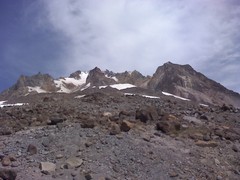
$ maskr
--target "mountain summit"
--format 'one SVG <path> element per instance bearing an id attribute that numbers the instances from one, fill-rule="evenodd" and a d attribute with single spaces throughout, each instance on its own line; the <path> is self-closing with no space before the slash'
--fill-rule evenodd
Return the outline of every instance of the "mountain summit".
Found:
<path id="1" fill-rule="evenodd" d="M 240 107 L 240 95 L 237 93 L 229 90 L 220 84 L 208 78 L 199 72 L 195 71 L 190 65 L 180 65 L 169 62 L 159 66 L 153 76 L 145 76 L 137 71 L 130 72 L 126 71 L 122 73 L 115 73 L 109 70 L 103 71 L 100 68 L 96 67 L 88 72 L 83 72 L 79 70 L 73 73 L 67 78 L 62 77 L 54 80 L 50 75 L 38 73 L 37 75 L 29 76 L 20 76 L 16 84 L 11 87 L 0 94 L 0 100 L 7 100 L 38 93 L 72 93 L 95 88 L 101 89 L 109 86 L 120 91 L 124 90 L 124 92 L 133 92 L 142 93 L 147 91 L 157 94 L 169 94 L 173 96 L 178 96 L 184 99 L 206 104 L 219 104 L 217 105 L 227 104 Z"/>
<path id="2" fill-rule="evenodd" d="M 169 62 L 161 66 L 159 66 L 151 79 L 148 84 L 148 88 L 157 91 L 163 91 L 167 92 L 186 98 L 201 102 L 212 104 L 222 104 L 226 103 L 235 105 L 240 106 L 239 102 L 240 95 L 226 88 L 220 84 L 208 78 L 202 74 L 196 71 L 189 65 L 180 65 Z"/>

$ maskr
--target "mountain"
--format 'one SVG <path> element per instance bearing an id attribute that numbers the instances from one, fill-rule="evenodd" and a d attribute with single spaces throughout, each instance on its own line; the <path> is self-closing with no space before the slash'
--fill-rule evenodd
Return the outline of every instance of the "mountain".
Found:
<path id="1" fill-rule="evenodd" d="M 140 94 L 146 94 L 146 93 L 157 96 L 161 96 L 161 94 L 168 95 L 179 98 L 183 100 L 190 100 L 205 104 L 217 104 L 219 105 L 226 104 L 240 107 L 240 95 L 237 93 L 229 90 L 220 84 L 208 78 L 202 74 L 196 71 L 189 65 L 179 65 L 168 62 L 160 66 L 159 66 L 153 76 L 145 76 L 136 70 L 132 72 L 127 71 L 120 73 L 116 73 L 109 70 L 103 71 L 97 67 L 96 67 L 88 72 L 83 72 L 79 70 L 71 74 L 67 78 L 62 77 L 55 79 L 49 75 L 38 73 L 37 75 L 29 76 L 20 76 L 15 85 L 14 85 L 0 94 L 0 100 L 7 100 L 39 93 L 70 93 L 94 90 L 106 88 L 108 86 L 123 92 L 123 93 Z"/>
<path id="2" fill-rule="evenodd" d="M 157 91 L 162 91 L 170 93 L 179 96 L 200 102 L 211 104 L 231 104 L 235 106 L 240 106 L 240 95 L 237 93 L 227 89 L 222 85 L 208 78 L 202 74 L 196 71 L 189 65 L 180 65 L 169 62 L 161 66 L 159 66 L 151 79 L 148 83 L 148 88 Z"/>

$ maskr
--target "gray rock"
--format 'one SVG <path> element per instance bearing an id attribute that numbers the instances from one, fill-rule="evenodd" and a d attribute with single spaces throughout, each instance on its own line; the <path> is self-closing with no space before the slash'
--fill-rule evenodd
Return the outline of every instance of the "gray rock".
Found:
<path id="1" fill-rule="evenodd" d="M 40 164 L 40 168 L 41 172 L 45 174 L 49 174 L 53 172 L 55 172 L 56 166 L 54 163 L 48 162 L 41 162 Z"/>
<path id="2" fill-rule="evenodd" d="M 232 147 L 232 150 L 236 152 L 239 152 L 239 148 L 234 144 Z"/>
<path id="3" fill-rule="evenodd" d="M 35 145 L 31 144 L 30 143 L 27 149 L 27 153 L 28 151 L 30 155 L 38 154 L 37 153 L 37 147 Z"/>
<path id="4" fill-rule="evenodd" d="M 68 168 L 68 169 L 73 168 L 77 168 L 81 166 L 83 162 L 83 160 L 79 158 L 73 157 L 70 158 L 66 160 L 66 164 Z"/>

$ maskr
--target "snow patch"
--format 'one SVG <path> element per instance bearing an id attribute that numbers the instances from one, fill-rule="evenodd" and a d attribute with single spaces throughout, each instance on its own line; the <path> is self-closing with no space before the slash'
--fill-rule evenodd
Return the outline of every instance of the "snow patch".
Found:
<path id="1" fill-rule="evenodd" d="M 10 107 L 14 106 L 18 106 L 27 105 L 27 103 L 21 103 L 9 104 L 5 104 L 1 103 L 0 106 L 0 108 L 4 107 L 8 107 L 12 106 Z M 2 102 L 2 101 L 1 100 L 1 102 Z M 5 100 L 5 102 L 6 102 L 6 101 Z"/>
<path id="2" fill-rule="evenodd" d="M 77 99 L 78 99 L 86 96 L 87 95 L 80 95 L 78 96 L 73 97 Z"/>
<path id="3" fill-rule="evenodd" d="M 169 96 L 175 97 L 175 98 L 187 101 L 190 101 L 190 99 L 185 98 L 171 94 L 166 92 L 162 92 L 164 95 Z"/>
<path id="4" fill-rule="evenodd" d="M 161 98 L 156 96 L 142 95 L 138 94 L 138 95 L 143 97 L 146 98 L 155 99 L 159 99 Z M 124 93 L 125 96 L 134 96 L 137 94 L 130 93 Z"/>
<path id="5" fill-rule="evenodd" d="M 111 79 L 112 79 L 117 82 L 118 82 L 118 79 L 114 76 L 108 76 L 106 73 L 105 77 Z"/>
<path id="6" fill-rule="evenodd" d="M 91 84 L 89 82 L 88 84 L 84 86 L 81 90 L 82 91 L 90 87 Z"/>
<path id="7" fill-rule="evenodd" d="M 60 92 L 69 93 L 73 91 L 69 89 L 64 85 L 67 84 L 72 84 L 77 87 L 80 86 L 84 85 L 86 82 L 86 80 L 88 76 L 88 72 L 81 72 L 80 77 L 80 79 L 71 78 L 67 77 L 69 78 L 61 78 L 57 80 L 54 80 L 54 82 L 57 88 L 59 88 L 61 89 L 57 91 Z"/>
<path id="8" fill-rule="evenodd" d="M 42 89 L 40 89 L 42 88 L 38 86 L 32 87 L 28 86 L 28 92 L 31 92 L 36 91 L 38 93 L 47 93 L 47 91 L 46 91 Z"/>
<path id="9" fill-rule="evenodd" d="M 114 84 L 112 85 L 108 85 L 111 87 L 119 90 L 123 90 L 124 89 L 136 87 L 135 85 L 129 84 Z M 99 86 L 99 89 L 105 88 L 109 86 Z"/>
<path id="10" fill-rule="evenodd" d="M 144 97 L 154 99 L 160 99 L 160 97 L 155 96 L 143 95 L 141 96 Z"/>
<path id="11" fill-rule="evenodd" d="M 209 105 L 204 104 L 200 103 L 199 105 L 205 107 L 209 107 Z"/>

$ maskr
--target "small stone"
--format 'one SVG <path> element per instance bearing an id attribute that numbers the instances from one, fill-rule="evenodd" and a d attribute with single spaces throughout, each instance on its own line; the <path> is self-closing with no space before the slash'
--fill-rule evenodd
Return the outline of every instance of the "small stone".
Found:
<path id="1" fill-rule="evenodd" d="M 234 144 L 232 147 L 232 149 L 234 152 L 238 152 L 239 151 L 238 147 Z"/>
<path id="2" fill-rule="evenodd" d="M 88 174 L 85 174 L 85 178 L 86 180 L 90 180 L 93 179 L 90 173 L 86 173 Z"/>
<path id="3" fill-rule="evenodd" d="M 2 160 L 2 165 L 5 166 L 9 166 L 11 163 L 11 161 L 9 157 L 7 156 L 5 156 Z"/>
<path id="4" fill-rule="evenodd" d="M 88 120 L 83 120 L 81 123 L 81 128 L 91 128 L 91 129 L 95 127 L 95 123 L 93 119 L 86 119 Z"/>
<path id="5" fill-rule="evenodd" d="M 147 142 L 150 142 L 151 138 L 149 135 L 143 135 L 142 139 Z"/>
<path id="6" fill-rule="evenodd" d="M 28 151 L 30 155 L 38 154 L 37 153 L 37 147 L 35 145 L 31 144 L 30 143 L 27 149 L 27 153 Z"/>
<path id="7" fill-rule="evenodd" d="M 56 166 L 54 163 L 48 162 L 41 162 L 40 164 L 40 168 L 41 172 L 48 175 L 49 174 L 53 172 L 55 172 Z"/>
<path id="8" fill-rule="evenodd" d="M 49 147 L 50 142 L 49 139 L 45 138 L 42 143 L 43 146 L 45 147 Z"/>
<path id="9" fill-rule="evenodd" d="M 77 172 L 75 171 L 71 173 L 72 178 L 73 177 L 77 176 Z"/>
<path id="10" fill-rule="evenodd" d="M 16 167 L 20 166 L 20 163 L 16 161 L 14 161 L 13 163 L 12 161 L 11 167 Z"/>
<path id="11" fill-rule="evenodd" d="M 220 161 L 218 159 L 214 159 L 214 161 L 216 165 L 220 165 Z"/>
<path id="12" fill-rule="evenodd" d="M 222 180 L 223 179 L 222 176 L 218 175 L 216 179 L 217 180 Z"/>
<path id="13" fill-rule="evenodd" d="M 91 141 L 87 141 L 85 144 L 86 147 L 90 147 L 93 143 Z"/>
<path id="14" fill-rule="evenodd" d="M 206 141 L 210 141 L 211 139 L 209 135 L 207 134 L 206 133 L 203 137 L 203 140 Z"/>
<path id="15" fill-rule="evenodd" d="M 171 177 L 177 177 L 179 175 L 175 172 L 170 172 L 169 175 Z"/>
<path id="16" fill-rule="evenodd" d="M 70 158 L 66 160 L 66 164 L 68 167 L 68 169 L 73 168 L 77 168 L 81 166 L 83 162 L 83 160 L 79 158 L 73 157 Z"/>
<path id="17" fill-rule="evenodd" d="M 0 178 L 2 178 L 4 180 L 15 180 L 17 176 L 17 172 L 16 171 L 12 169 L 8 169 L 0 168 Z"/>
<path id="18" fill-rule="evenodd" d="M 62 154 L 57 154 L 56 157 L 56 159 L 60 159 L 64 157 L 63 156 Z"/>

